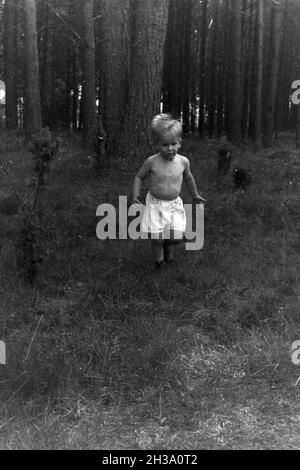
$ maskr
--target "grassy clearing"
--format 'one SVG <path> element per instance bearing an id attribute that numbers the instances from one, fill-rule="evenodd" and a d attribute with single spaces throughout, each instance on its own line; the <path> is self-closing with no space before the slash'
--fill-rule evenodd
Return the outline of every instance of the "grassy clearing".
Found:
<path id="1" fill-rule="evenodd" d="M 104 201 L 117 204 L 119 195 L 130 195 L 132 180 L 139 163 L 131 169 L 95 170 L 92 156 L 81 147 L 75 136 L 63 136 L 63 144 L 39 203 L 39 217 L 42 227 L 40 243 L 44 260 L 35 286 L 28 286 L 18 277 L 15 244 L 21 217 L 12 206 L 14 198 L 4 174 L 0 173 L 1 189 L 0 214 L 1 289 L 0 304 L 1 311 L 0 336 L 7 344 L 7 366 L 0 365 L 0 448 L 5 449 L 177 449 L 300 448 L 299 423 L 299 368 L 290 362 L 290 348 L 293 341 L 300 338 L 299 313 L 299 154 L 284 143 L 271 150 L 254 153 L 250 148 L 235 149 L 235 160 L 241 166 L 251 168 L 253 183 L 245 193 L 232 192 L 230 179 L 225 180 L 222 191 L 216 188 L 215 142 L 204 143 L 195 138 L 186 139 L 183 152 L 190 157 L 192 169 L 202 193 L 208 200 L 205 211 L 205 245 L 202 251 L 192 252 L 179 247 L 174 267 L 167 267 L 158 275 L 154 272 L 147 242 L 120 240 L 98 241 L 95 235 L 97 206 Z M 34 189 L 30 156 L 24 147 L 22 137 L 6 134 L 2 138 L 2 154 L 22 199 L 31 200 Z M 189 195 L 184 187 L 183 200 L 189 203 Z"/>

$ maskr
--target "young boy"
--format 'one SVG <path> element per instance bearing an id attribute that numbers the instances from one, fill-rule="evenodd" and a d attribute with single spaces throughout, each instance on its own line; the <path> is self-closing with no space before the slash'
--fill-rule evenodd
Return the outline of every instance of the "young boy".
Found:
<path id="1" fill-rule="evenodd" d="M 182 200 L 179 196 L 183 179 L 186 183 L 194 201 L 201 202 L 206 201 L 198 193 L 195 181 L 191 172 L 189 160 L 184 156 L 177 153 L 181 145 L 182 127 L 180 122 L 174 119 L 168 114 L 161 114 L 154 117 L 151 124 L 152 136 L 158 151 L 159 152 L 147 158 L 135 177 L 133 193 L 133 203 L 140 203 L 140 190 L 144 179 L 150 175 L 149 191 L 146 198 L 146 205 L 141 224 L 141 231 L 151 234 L 151 245 L 156 268 L 159 268 L 164 260 L 168 263 L 173 262 L 173 245 L 182 241 L 186 226 L 186 217 Z"/>

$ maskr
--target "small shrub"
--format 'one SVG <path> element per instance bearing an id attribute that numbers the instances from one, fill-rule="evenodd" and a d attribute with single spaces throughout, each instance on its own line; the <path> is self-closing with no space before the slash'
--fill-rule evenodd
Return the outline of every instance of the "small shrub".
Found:
<path id="1" fill-rule="evenodd" d="M 47 128 L 43 128 L 37 133 L 33 135 L 31 141 L 28 146 L 28 150 L 33 154 L 34 170 L 36 172 L 39 179 L 40 185 L 43 185 L 45 181 L 44 180 L 46 174 L 49 173 L 51 163 L 54 157 L 57 153 L 60 145 L 60 140 L 52 137 L 50 130 Z"/>
<path id="2" fill-rule="evenodd" d="M 39 245 L 40 231 L 40 225 L 35 215 L 28 207 L 23 213 L 20 232 L 16 242 L 17 256 L 17 263 L 19 268 L 19 272 L 25 280 L 32 284 L 33 284 L 36 278 L 40 264 L 42 260 L 41 250 Z"/>

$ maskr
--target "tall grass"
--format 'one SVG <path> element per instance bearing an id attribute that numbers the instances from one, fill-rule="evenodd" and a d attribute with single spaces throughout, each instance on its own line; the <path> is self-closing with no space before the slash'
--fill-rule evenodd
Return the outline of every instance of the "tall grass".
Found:
<path id="1" fill-rule="evenodd" d="M 289 346 L 300 334 L 298 317 L 299 305 L 299 218 L 297 186 L 297 155 L 293 150 L 252 153 L 249 149 L 237 149 L 236 159 L 240 165 L 252 169 L 253 183 L 245 193 L 234 191 L 229 179 L 221 190 L 216 187 L 215 142 L 207 144 L 192 138 L 186 140 L 184 150 L 191 160 L 191 165 L 201 193 L 208 199 L 205 211 L 205 246 L 200 252 L 185 251 L 182 245 L 177 251 L 175 266 L 165 266 L 159 275 L 154 271 L 148 245 L 146 241 L 114 240 L 99 241 L 96 237 L 96 207 L 102 202 L 116 202 L 119 195 L 128 195 L 136 167 L 123 172 L 103 170 L 99 176 L 84 150 L 71 138 L 64 136 L 63 143 L 39 205 L 43 228 L 39 242 L 44 257 L 36 285 L 28 286 L 18 277 L 13 238 L 18 228 L 18 218 L 2 214 L 0 279 L 1 283 L 0 307 L 1 311 L 0 336 L 7 343 L 7 366 L 1 366 L 0 390 L 4 448 L 95 448 L 113 442 L 102 435 L 102 445 L 94 435 L 95 420 L 101 410 L 116 421 L 116 415 L 125 417 L 121 424 L 128 432 L 124 446 L 149 447 L 179 446 L 175 429 L 185 430 L 186 447 L 191 432 L 197 428 L 208 447 L 230 447 L 225 428 L 219 429 L 221 414 L 237 403 L 255 399 L 257 393 L 276 391 L 291 396 L 298 390 L 293 386 L 300 372 L 290 362 Z M 32 170 L 20 140 L 6 135 L 6 147 L 18 186 L 30 197 L 26 179 Z M 214 444 L 206 440 L 213 428 L 218 437 Z M 80 432 L 74 434 L 74 422 L 80 423 Z M 131 424 L 130 433 L 125 422 L 129 412 Z M 185 188 L 182 196 L 187 203 L 190 197 Z M 21 422 L 25 428 L 23 438 L 19 437 Z M 138 426 L 141 432 L 136 435 L 134 429 Z"/>

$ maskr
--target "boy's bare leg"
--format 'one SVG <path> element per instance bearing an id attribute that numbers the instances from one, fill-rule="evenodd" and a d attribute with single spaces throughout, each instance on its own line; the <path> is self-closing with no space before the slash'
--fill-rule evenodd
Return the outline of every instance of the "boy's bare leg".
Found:
<path id="1" fill-rule="evenodd" d="M 180 231 L 171 229 L 170 232 L 170 241 L 174 244 L 178 244 L 182 242 L 184 237 L 184 233 Z"/>
<path id="2" fill-rule="evenodd" d="M 164 240 L 160 239 L 152 239 L 151 241 L 151 245 L 153 257 L 157 267 L 158 266 L 159 266 L 162 262 L 164 258 L 164 253 L 163 246 Z"/>
<path id="3" fill-rule="evenodd" d="M 164 253 L 164 259 L 167 263 L 171 263 L 173 261 L 174 257 L 173 248 L 173 244 L 171 240 L 165 240 L 163 247 Z"/>
<path id="4" fill-rule="evenodd" d="M 171 263 L 173 261 L 174 257 L 174 247 L 183 241 L 183 233 L 178 231 L 171 230 L 170 233 L 170 238 L 164 241 L 164 258 L 167 263 Z"/>

